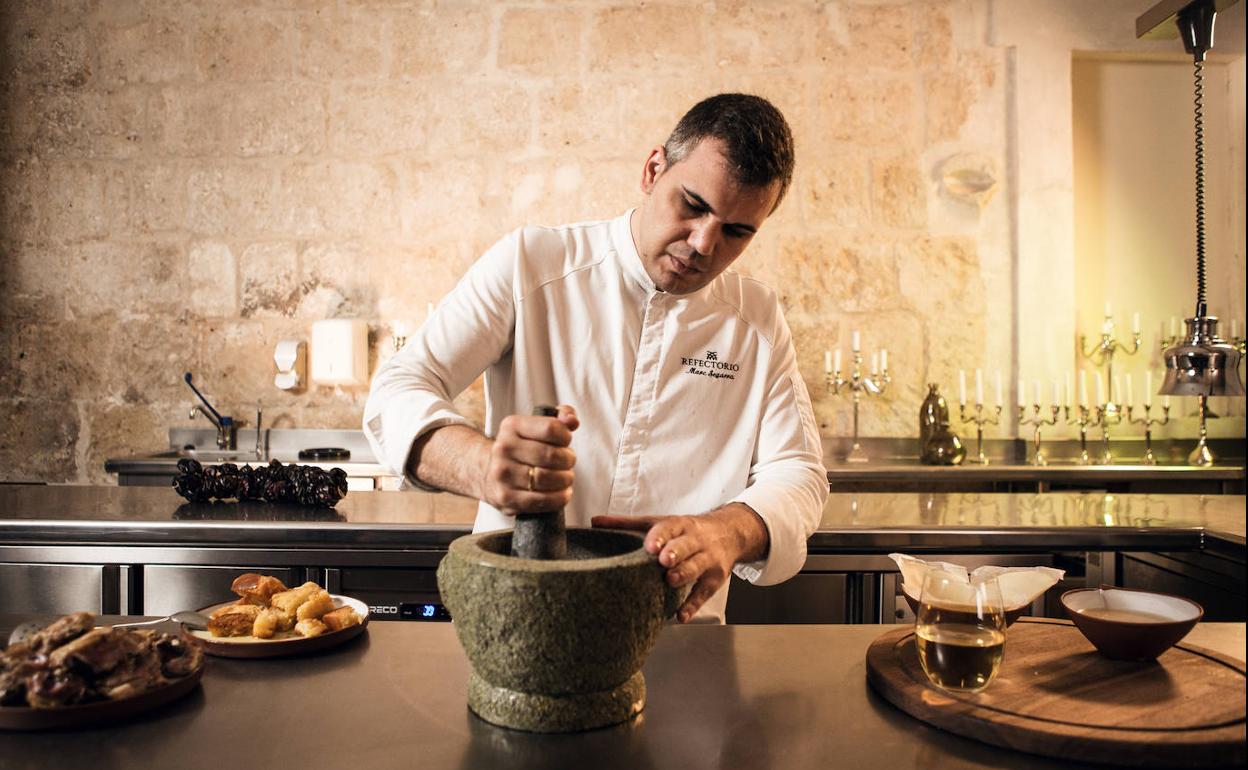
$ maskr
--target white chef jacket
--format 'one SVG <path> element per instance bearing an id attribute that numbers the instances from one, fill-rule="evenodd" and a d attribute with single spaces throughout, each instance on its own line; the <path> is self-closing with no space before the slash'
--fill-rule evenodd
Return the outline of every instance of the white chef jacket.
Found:
<path id="1" fill-rule="evenodd" d="M 770 536 L 767 558 L 735 566 L 736 575 L 760 585 L 776 584 L 796 574 L 805 562 L 807 540 L 818 524 L 829 491 L 819 434 L 776 293 L 761 283 L 726 270 L 698 292 L 680 296 L 658 291 L 644 268 L 630 234 L 630 211 L 615 219 L 556 227 L 523 227 L 507 235 L 483 255 L 400 352 L 380 366 L 365 406 L 364 429 L 377 458 L 395 472 L 404 475 L 413 441 L 435 427 L 471 423 L 456 412 L 451 401 L 484 371 L 487 403 L 486 434 L 494 437 L 504 416 L 530 413 L 534 405 L 569 403 L 581 419 L 571 445 L 577 456 L 572 499 L 565 511 L 568 526 L 589 526 L 591 515 L 702 514 L 731 502 L 742 502 L 760 515 Z M 514 520 L 481 501 L 474 531 L 510 528 Z M 727 585 L 703 607 L 698 619 L 723 621 Z"/>

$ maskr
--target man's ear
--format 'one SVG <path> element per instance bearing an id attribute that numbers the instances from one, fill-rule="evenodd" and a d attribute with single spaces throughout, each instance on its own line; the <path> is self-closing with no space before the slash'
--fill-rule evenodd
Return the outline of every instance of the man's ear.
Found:
<path id="1" fill-rule="evenodd" d="M 667 167 L 665 148 L 661 145 L 653 147 L 645 162 L 641 182 L 641 191 L 647 195 L 652 194 L 656 180 Z"/>

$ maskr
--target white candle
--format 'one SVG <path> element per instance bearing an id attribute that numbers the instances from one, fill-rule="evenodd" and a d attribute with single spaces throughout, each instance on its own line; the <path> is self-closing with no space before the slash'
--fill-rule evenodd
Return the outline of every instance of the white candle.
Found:
<path id="1" fill-rule="evenodd" d="M 1042 403 L 1041 394 L 1041 386 L 1039 380 L 1033 381 L 1033 386 L 1034 402 L 1037 406 Z"/>
<path id="2" fill-rule="evenodd" d="M 828 350 L 824 350 L 824 362 L 825 372 L 830 373 L 832 372 L 832 353 Z"/>
<path id="3" fill-rule="evenodd" d="M 1002 377 L 1001 371 L 997 370 L 995 375 L 996 395 L 996 404 L 1000 406 L 1004 404 L 1003 398 Z"/>
<path id="4" fill-rule="evenodd" d="M 1114 375 L 1112 383 L 1112 401 L 1117 404 L 1121 404 L 1122 394 L 1121 384 L 1119 375 Z"/>
<path id="5" fill-rule="evenodd" d="M 1104 306 L 1104 317 L 1108 318 L 1112 317 L 1111 305 L 1110 301 L 1106 300 Z"/>
<path id="6" fill-rule="evenodd" d="M 1133 407 L 1134 404 L 1132 376 L 1128 373 L 1126 376 L 1126 402 L 1128 407 Z"/>
<path id="7" fill-rule="evenodd" d="M 871 358 L 871 372 L 873 376 L 878 374 L 879 370 L 879 353 L 872 353 Z"/>
<path id="8" fill-rule="evenodd" d="M 1024 382 L 1021 377 L 1018 382 L 1018 389 L 1017 400 L 1019 408 L 1025 408 L 1026 406 L 1025 389 Z"/>
<path id="9" fill-rule="evenodd" d="M 1056 378 L 1052 380 L 1052 395 L 1051 406 L 1057 407 L 1061 404 L 1059 382 Z"/>
<path id="10" fill-rule="evenodd" d="M 1169 337 L 1173 338 L 1177 336 L 1177 319 L 1173 315 L 1170 319 L 1169 332 Z"/>
<path id="11" fill-rule="evenodd" d="M 1144 405 L 1147 407 L 1151 407 L 1152 401 L 1151 397 L 1153 393 L 1151 370 L 1145 372 L 1145 384 Z"/>
<path id="12" fill-rule="evenodd" d="M 983 394 L 983 382 L 982 369 L 977 368 L 975 371 L 975 387 L 976 405 L 981 405 L 984 403 Z"/>
<path id="13" fill-rule="evenodd" d="M 1065 393 L 1064 406 L 1069 407 L 1072 403 L 1073 390 L 1072 383 L 1072 373 L 1068 370 L 1065 374 Z"/>
<path id="14" fill-rule="evenodd" d="M 1079 405 L 1082 407 L 1087 407 L 1088 403 L 1088 393 L 1086 377 L 1086 371 L 1081 370 L 1079 373 Z"/>
<path id="15" fill-rule="evenodd" d="M 851 347 L 854 352 L 860 351 L 860 335 L 859 331 L 855 330 L 852 333 L 852 343 Z"/>
<path id="16" fill-rule="evenodd" d="M 959 403 L 965 405 L 967 400 L 966 395 L 966 376 L 964 370 L 959 370 Z"/>
<path id="17" fill-rule="evenodd" d="M 1099 406 L 1105 403 L 1105 394 L 1103 378 L 1100 372 L 1096 370 L 1095 375 L 1095 383 L 1096 405 Z"/>
<path id="18" fill-rule="evenodd" d="M 1163 398 L 1163 408 L 1169 409 L 1170 405 L 1170 396 L 1166 394 Z"/>
<path id="19" fill-rule="evenodd" d="M 1140 331 L 1140 316 L 1139 312 L 1134 312 L 1132 318 L 1132 332 L 1138 334 Z"/>
<path id="20" fill-rule="evenodd" d="M 881 370 L 886 374 L 888 370 L 888 366 L 887 359 L 888 353 L 887 349 L 881 349 L 880 354 L 880 364 Z"/>
<path id="21" fill-rule="evenodd" d="M 834 371 L 838 373 L 841 371 L 841 352 L 838 347 L 834 352 Z"/>

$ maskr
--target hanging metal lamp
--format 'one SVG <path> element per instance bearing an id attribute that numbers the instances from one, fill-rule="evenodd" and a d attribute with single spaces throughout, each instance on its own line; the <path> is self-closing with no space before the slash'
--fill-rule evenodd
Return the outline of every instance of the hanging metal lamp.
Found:
<path id="1" fill-rule="evenodd" d="M 1233 4 L 1237 0 L 1163 0 L 1137 19 L 1137 38 L 1170 37 L 1177 30 L 1187 52 L 1193 56 L 1194 84 L 1197 297 L 1194 317 L 1185 319 L 1185 336 L 1164 350 L 1165 375 L 1158 394 L 1177 396 L 1195 396 L 1199 399 L 1200 437 L 1197 447 L 1188 457 L 1189 464 L 1205 466 L 1213 463 L 1213 455 L 1208 446 L 1206 430 L 1207 398 L 1211 396 L 1244 396 L 1245 392 L 1238 369 L 1242 356 L 1242 351 L 1217 335 L 1218 318 L 1208 314 L 1206 291 L 1204 193 L 1203 68 L 1206 53 L 1213 47 L 1214 26 L 1217 12 Z"/>

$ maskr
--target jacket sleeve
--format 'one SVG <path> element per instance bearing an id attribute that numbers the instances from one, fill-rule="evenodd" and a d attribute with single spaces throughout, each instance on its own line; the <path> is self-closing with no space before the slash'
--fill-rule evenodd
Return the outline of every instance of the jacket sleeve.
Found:
<path id="1" fill-rule="evenodd" d="M 515 317 L 513 293 L 517 261 L 518 233 L 512 233 L 495 244 L 475 263 L 400 352 L 382 364 L 372 382 L 364 410 L 363 429 L 380 463 L 419 487 L 431 489 L 406 473 L 413 442 L 432 429 L 454 424 L 472 425 L 471 421 L 459 414 L 451 401 L 511 348 Z"/>
<path id="2" fill-rule="evenodd" d="M 805 563 L 808 539 L 818 526 L 829 492 L 826 468 L 823 463 L 821 441 L 807 390 L 798 370 L 790 332 L 782 316 L 778 312 L 765 402 L 762 411 L 747 487 L 731 501 L 746 504 L 763 519 L 769 534 L 770 545 L 767 557 L 757 562 L 736 564 L 734 574 L 755 584 L 770 585 L 780 583 L 796 574 Z"/>

